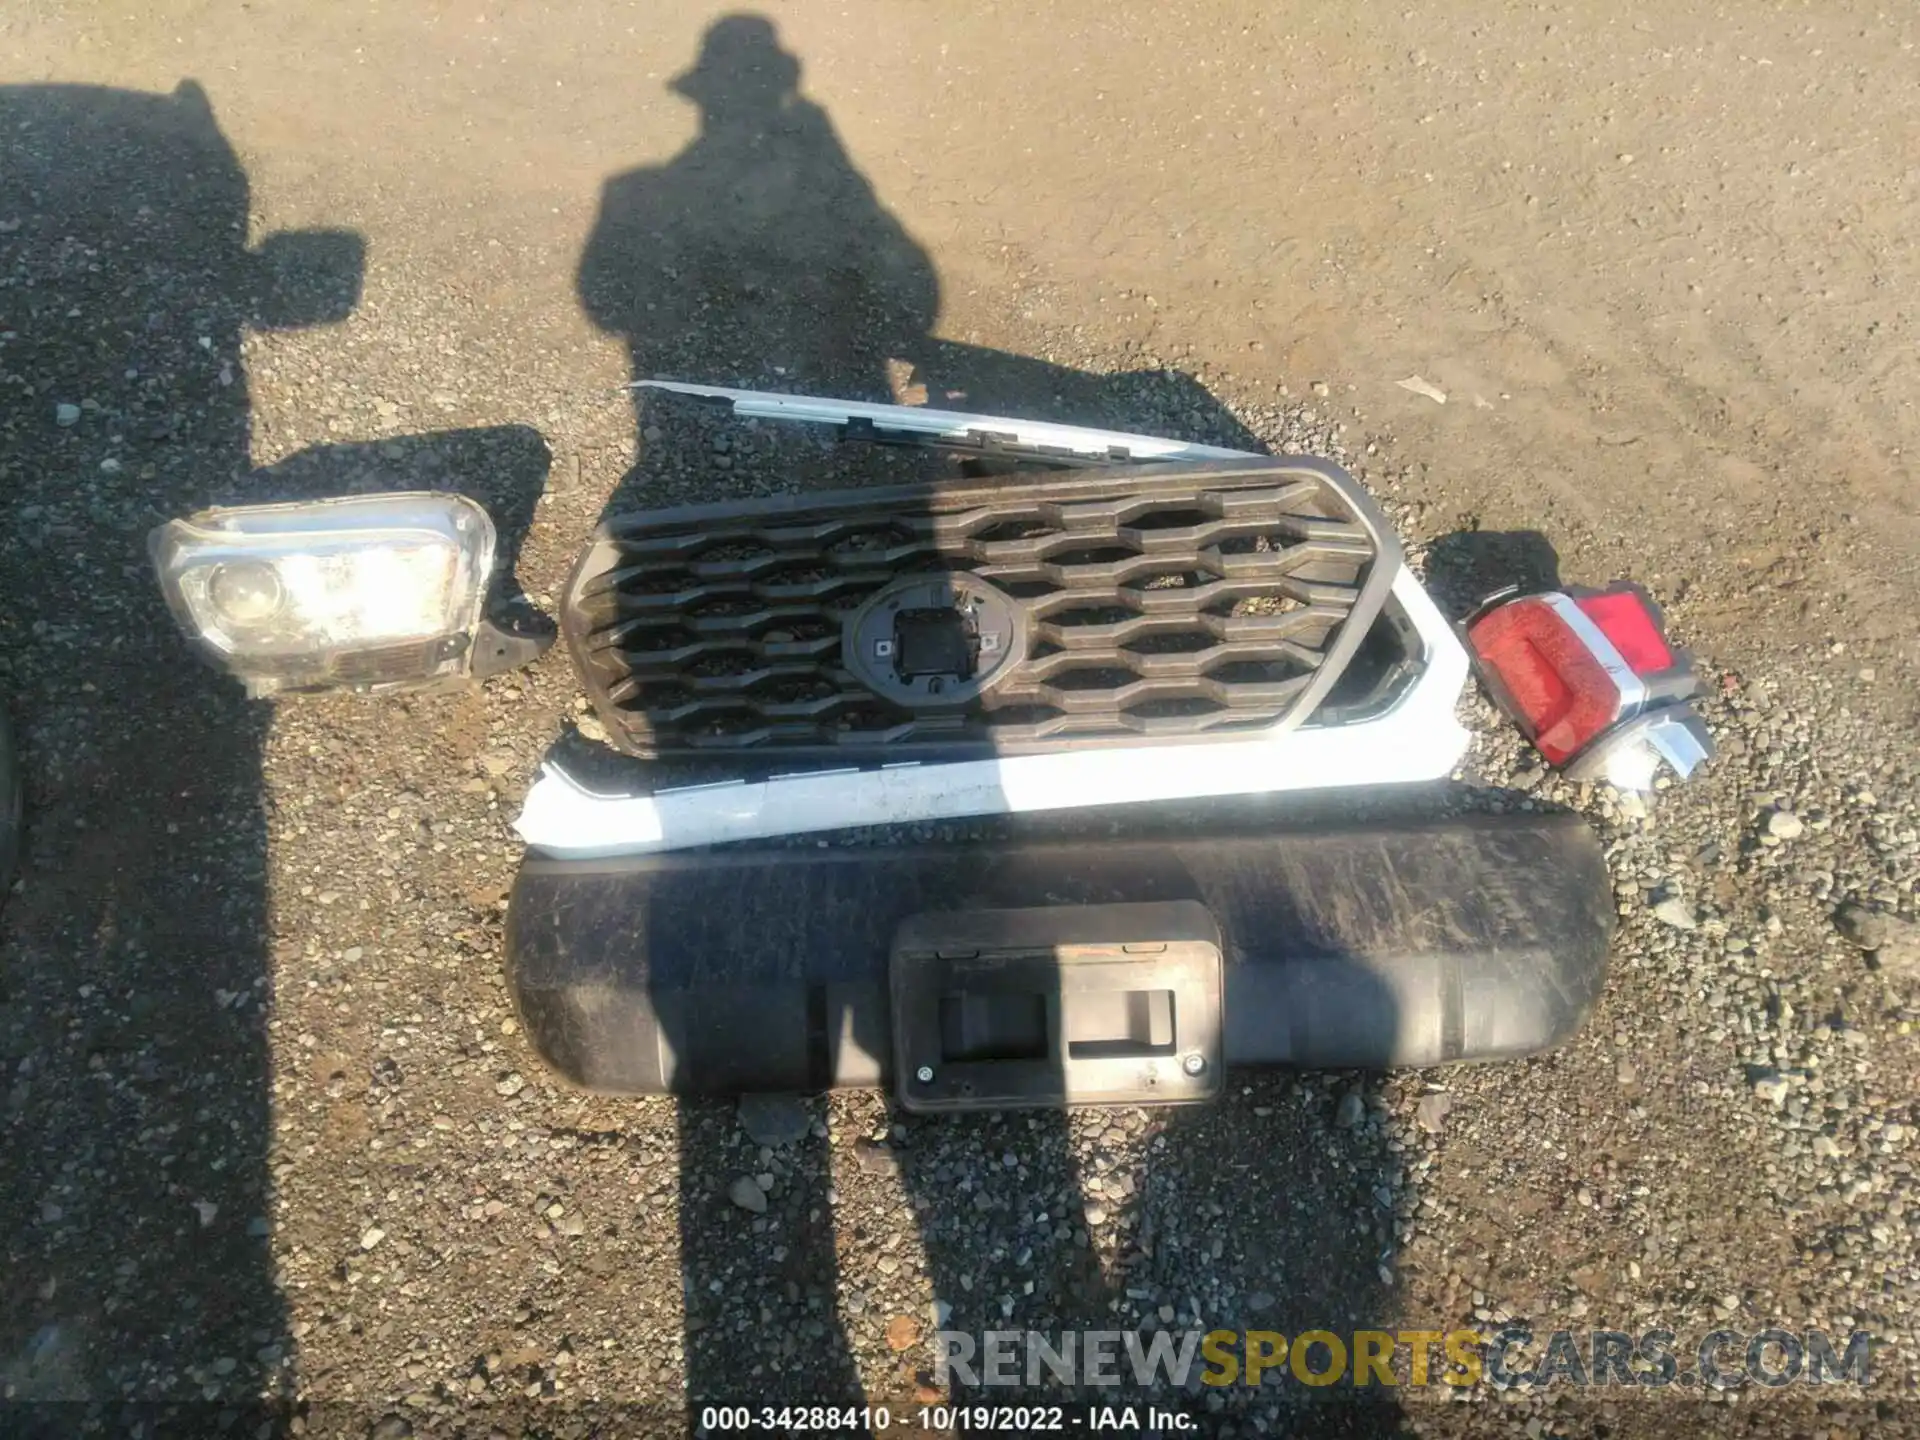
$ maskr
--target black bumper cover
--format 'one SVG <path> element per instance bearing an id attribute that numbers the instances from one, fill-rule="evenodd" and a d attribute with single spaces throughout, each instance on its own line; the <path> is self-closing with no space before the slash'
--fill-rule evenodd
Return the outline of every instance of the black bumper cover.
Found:
<path id="1" fill-rule="evenodd" d="M 1224 1052 L 1228 1065 L 1379 1068 L 1518 1058 L 1556 1046 L 1579 1026 L 1602 988 L 1613 917 L 1611 887 L 1595 835 L 1574 815 L 1516 815 L 1327 830 L 1134 841 L 1005 843 L 948 847 L 733 850 L 600 861 L 525 860 L 510 901 L 507 972 L 528 1037 L 544 1059 L 570 1081 L 601 1092 L 717 1094 L 891 1084 L 888 963 L 899 922 L 920 911 L 1197 900 L 1217 919 L 1224 942 Z"/>

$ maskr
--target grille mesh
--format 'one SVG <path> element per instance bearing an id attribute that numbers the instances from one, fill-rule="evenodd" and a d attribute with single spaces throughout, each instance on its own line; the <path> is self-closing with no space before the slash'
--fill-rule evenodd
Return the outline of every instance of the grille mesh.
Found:
<path id="1" fill-rule="evenodd" d="M 1279 460 L 1241 466 L 1116 468 L 983 484 L 889 488 L 646 513 L 614 519 L 599 530 L 569 582 L 564 628 L 597 710 L 617 745 L 648 757 L 739 752 L 902 758 L 933 750 L 1040 751 L 1060 746 L 1216 737 L 1297 721 L 1328 686 L 1380 605 L 1399 557 L 1369 504 L 1339 469 L 1314 460 Z M 842 630 L 860 604 L 906 576 L 967 574 L 1011 597 L 1024 616 L 1025 642 L 983 693 L 952 709 L 911 708 L 873 690 L 844 663 Z"/>

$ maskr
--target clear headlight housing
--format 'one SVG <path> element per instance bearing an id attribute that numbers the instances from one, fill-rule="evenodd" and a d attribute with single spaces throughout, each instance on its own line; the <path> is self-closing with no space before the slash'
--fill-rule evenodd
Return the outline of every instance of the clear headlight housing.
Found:
<path id="1" fill-rule="evenodd" d="M 214 662 L 240 676 L 254 696 L 290 689 L 340 687 L 389 689 L 415 686 L 466 673 L 497 546 L 494 524 L 483 507 L 459 495 L 420 492 L 384 494 L 307 503 L 218 508 L 169 522 L 154 531 L 149 544 L 163 593 L 184 631 Z"/>

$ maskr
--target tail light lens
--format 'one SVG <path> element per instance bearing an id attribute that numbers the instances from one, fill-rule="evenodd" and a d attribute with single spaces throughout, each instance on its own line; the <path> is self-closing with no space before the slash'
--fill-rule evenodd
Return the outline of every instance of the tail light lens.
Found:
<path id="1" fill-rule="evenodd" d="M 1661 618 L 1652 601 L 1636 587 L 1622 587 L 1566 597 L 1593 622 L 1634 673 L 1646 679 L 1674 669 L 1678 660 L 1664 636 Z"/>
<path id="2" fill-rule="evenodd" d="M 1543 593 L 1515 599 L 1486 611 L 1467 626 L 1468 642 L 1491 693 L 1552 765 L 1567 766 L 1606 741 L 1607 764 L 1586 766 L 1581 778 L 1618 779 L 1630 788 L 1645 788 L 1660 760 L 1684 775 L 1710 751 L 1703 726 L 1683 703 L 1697 688 L 1690 660 L 1667 641 L 1659 608 L 1638 586 L 1620 584 L 1593 591 Z"/>

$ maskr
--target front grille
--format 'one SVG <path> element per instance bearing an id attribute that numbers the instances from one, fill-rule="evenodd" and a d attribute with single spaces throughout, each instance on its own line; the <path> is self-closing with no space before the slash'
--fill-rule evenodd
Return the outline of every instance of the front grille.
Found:
<path id="1" fill-rule="evenodd" d="M 1026 753 L 1082 745 L 1215 738 L 1299 722 L 1328 689 L 1379 610 L 1400 558 L 1390 533 L 1344 471 L 1315 459 L 1280 459 L 1227 465 L 1118 467 L 1003 481 L 874 489 L 634 514 L 603 524 L 570 579 L 562 620 L 579 669 L 614 744 L 647 757 L 727 754 L 896 758 L 969 752 Z"/>

